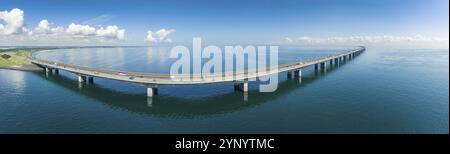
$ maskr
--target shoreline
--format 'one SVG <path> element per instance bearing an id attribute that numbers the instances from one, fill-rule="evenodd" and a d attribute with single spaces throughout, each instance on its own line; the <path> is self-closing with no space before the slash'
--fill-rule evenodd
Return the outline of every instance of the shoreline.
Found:
<path id="1" fill-rule="evenodd" d="M 43 69 L 37 66 L 30 65 L 28 66 L 13 67 L 5 66 L 0 66 L 0 69 L 9 70 L 25 71 L 30 72 L 36 72 L 43 71 Z"/>
<path id="2" fill-rule="evenodd" d="M 1 54 L 2 56 L 6 55 L 10 57 L 4 58 L 4 57 L 0 57 L 2 61 L 2 62 L 0 65 L 0 69 L 13 70 L 24 71 L 35 72 L 42 71 L 43 69 L 33 64 L 28 61 L 27 57 L 31 56 L 32 53 L 29 51 L 14 51 L 16 52 L 10 51 L 6 51 L 8 52 L 1 52 Z"/>

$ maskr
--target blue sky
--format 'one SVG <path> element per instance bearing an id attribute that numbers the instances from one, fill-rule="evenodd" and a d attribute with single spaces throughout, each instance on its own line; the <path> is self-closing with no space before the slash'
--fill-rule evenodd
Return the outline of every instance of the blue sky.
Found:
<path id="1" fill-rule="evenodd" d="M 411 36 L 420 35 L 430 37 L 449 38 L 449 17 L 448 0 L 310 0 L 276 1 L 263 0 L 255 1 L 250 0 L 246 1 L 231 0 L 217 1 L 196 0 L 192 1 L 185 0 L 145 1 L 132 0 L 124 1 L 112 0 L 104 1 L 88 0 L 66 1 L 44 0 L 35 1 L 25 0 L 0 0 L 0 11 L 8 11 L 14 8 L 18 8 L 24 11 L 25 24 L 32 30 L 41 20 L 46 19 L 51 23 L 65 27 L 72 23 L 81 24 L 88 24 L 94 27 L 98 25 L 106 26 L 115 25 L 125 30 L 125 42 L 133 44 L 143 44 L 148 30 L 155 32 L 161 29 L 172 29 L 176 32 L 170 33 L 170 38 L 175 42 L 188 42 L 197 36 L 212 42 L 226 42 L 263 43 L 283 41 L 287 37 L 299 37 L 304 36 L 313 37 L 378 36 L 388 35 L 397 36 Z"/>

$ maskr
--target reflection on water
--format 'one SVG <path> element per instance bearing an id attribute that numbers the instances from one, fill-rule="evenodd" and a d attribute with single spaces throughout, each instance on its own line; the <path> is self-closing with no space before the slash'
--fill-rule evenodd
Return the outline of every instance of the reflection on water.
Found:
<path id="1" fill-rule="evenodd" d="M 331 73 L 337 69 L 333 66 L 323 70 L 315 71 L 313 73 L 303 74 L 301 78 L 292 78 L 280 82 L 276 91 L 271 93 L 262 93 L 255 89 L 251 89 L 248 93 L 238 92 L 229 92 L 217 95 L 202 97 L 196 97 L 192 98 L 188 97 L 180 97 L 175 94 L 171 95 L 167 94 L 159 95 L 155 97 L 149 98 L 142 94 L 131 94 L 118 90 L 114 90 L 102 87 L 95 84 L 83 83 L 78 83 L 78 86 L 74 84 L 74 80 L 65 76 L 54 74 L 54 73 L 47 76 L 40 73 L 35 73 L 35 75 L 44 78 L 51 83 L 72 91 L 99 101 L 106 105 L 141 114 L 166 117 L 183 117 L 188 118 L 209 116 L 209 115 L 229 113 L 259 105 L 284 96 L 294 90 L 301 88 L 318 80 L 326 74 Z M 227 84 L 228 87 L 233 87 L 232 83 Z M 198 88 L 206 88 L 199 84 Z M 280 75 L 287 75 L 284 73 L 280 73 Z"/>
<path id="2" fill-rule="evenodd" d="M 12 93 L 17 94 L 19 95 L 24 93 L 24 89 L 26 85 L 27 84 L 25 79 L 24 79 L 27 74 L 26 72 L 18 71 L 11 71 L 7 73 L 5 72 L 1 72 L 0 70 L 0 85 L 3 86 L 8 86 L 8 90 L 11 90 L 3 93 Z"/>

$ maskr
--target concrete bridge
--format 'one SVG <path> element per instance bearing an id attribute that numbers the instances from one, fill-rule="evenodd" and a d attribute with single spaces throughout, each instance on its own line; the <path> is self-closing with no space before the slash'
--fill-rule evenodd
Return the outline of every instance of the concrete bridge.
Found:
<path id="1" fill-rule="evenodd" d="M 235 90 L 240 90 L 244 92 L 248 91 L 248 80 L 259 77 L 283 72 L 287 72 L 288 78 L 292 77 L 292 76 L 300 78 L 302 73 L 302 69 L 309 66 L 313 66 L 317 70 L 326 68 L 327 63 L 331 64 L 352 59 L 356 56 L 365 51 L 365 47 L 357 47 L 359 48 L 328 56 L 316 58 L 287 64 L 283 64 L 276 66 L 272 69 L 268 68 L 264 68 L 255 70 L 246 70 L 234 72 L 233 71 L 221 73 L 221 75 L 214 74 L 210 75 L 192 74 L 170 75 L 171 74 L 156 74 L 132 72 L 125 72 L 113 70 L 92 68 L 93 67 L 86 67 L 62 63 L 33 57 L 29 58 L 30 62 L 42 68 L 47 72 L 55 71 L 55 73 L 59 73 L 59 70 L 64 70 L 78 75 L 78 82 L 85 82 L 94 83 L 94 77 L 111 79 L 141 84 L 147 86 L 147 96 L 151 97 L 157 94 L 157 89 L 159 85 L 172 85 L 195 84 L 206 84 L 228 82 L 234 82 Z"/>

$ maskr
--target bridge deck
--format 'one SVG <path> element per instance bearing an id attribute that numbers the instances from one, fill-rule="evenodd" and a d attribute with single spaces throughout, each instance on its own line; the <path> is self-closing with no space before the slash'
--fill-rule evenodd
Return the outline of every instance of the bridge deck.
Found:
<path id="1" fill-rule="evenodd" d="M 86 67 L 68 64 L 47 60 L 35 58 L 36 57 L 29 58 L 30 62 L 39 66 L 47 68 L 59 69 L 86 76 L 105 78 L 122 81 L 144 84 L 151 85 L 168 85 L 191 84 L 203 84 L 212 83 L 229 82 L 244 81 L 244 80 L 273 74 L 288 71 L 300 69 L 313 65 L 318 64 L 355 53 L 361 52 L 365 50 L 364 46 L 360 48 L 333 55 L 302 61 L 287 64 L 283 64 L 270 68 L 272 69 L 266 68 L 255 70 L 249 70 L 245 71 L 217 73 L 212 75 L 203 75 L 203 77 L 199 74 L 184 74 L 180 75 L 160 74 L 156 74 L 133 72 L 122 73 L 116 70 L 100 69 L 90 67 Z"/>

